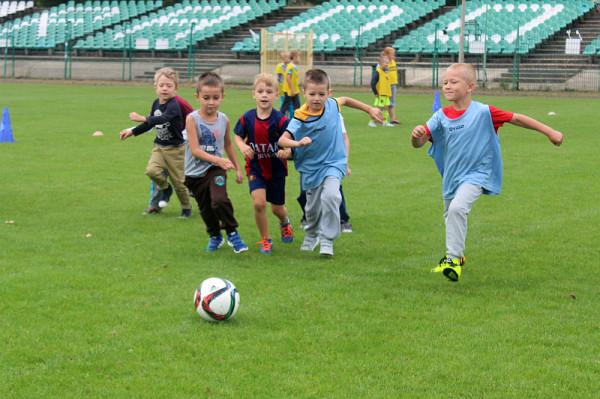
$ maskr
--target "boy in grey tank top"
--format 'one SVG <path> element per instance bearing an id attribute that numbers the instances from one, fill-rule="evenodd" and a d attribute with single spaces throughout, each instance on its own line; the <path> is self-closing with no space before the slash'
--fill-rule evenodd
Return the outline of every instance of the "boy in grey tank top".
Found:
<path id="1" fill-rule="evenodd" d="M 238 224 L 235 218 L 232 204 L 227 194 L 227 171 L 232 169 L 236 171 L 236 183 L 241 183 L 243 179 L 243 173 L 230 138 L 230 131 L 229 120 L 225 114 L 219 111 L 219 107 L 223 99 L 224 85 L 219 75 L 209 72 L 201 75 L 198 79 L 196 87 L 196 97 L 201 106 L 198 110 L 190 113 L 186 119 L 186 128 L 188 136 L 185 158 L 185 185 L 193 194 L 210 238 L 206 248 L 206 252 L 214 252 L 224 244 L 224 240 L 221 234 L 221 228 L 225 229 L 227 236 L 227 242 L 233 249 L 235 253 L 246 252 L 248 248 L 237 231 Z M 223 158 L 226 153 L 228 158 Z"/>

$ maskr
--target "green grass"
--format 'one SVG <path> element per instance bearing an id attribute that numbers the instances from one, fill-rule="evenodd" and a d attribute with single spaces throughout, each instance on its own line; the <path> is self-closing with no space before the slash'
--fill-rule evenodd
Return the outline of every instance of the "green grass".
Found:
<path id="1" fill-rule="evenodd" d="M 529 115 L 566 132 L 565 144 L 557 150 L 540 134 L 508 125 L 501 129 L 505 176 L 502 196 L 480 198 L 470 215 L 467 248 L 469 262 L 458 285 L 428 271 L 444 253 L 440 179 L 425 149 L 411 149 L 408 137 L 413 126 L 428 119 L 433 95 L 400 93 L 398 111 L 402 126 L 394 128 L 367 129 L 365 116 L 349 108 L 344 113 L 352 144 L 352 176 L 343 182 L 355 233 L 343 235 L 336 243 L 334 260 L 326 260 L 297 250 L 303 234 L 297 229 L 297 242 L 286 246 L 276 241 L 272 257 L 261 256 L 253 244 L 249 253 L 236 255 L 226 247 L 214 255 L 202 252 L 208 238 L 196 210 L 192 220 L 179 221 L 176 199 L 163 215 L 141 216 L 147 200 L 148 181 L 143 172 L 151 149 L 152 134 L 120 142 L 118 131 L 133 124 L 126 117 L 131 110 L 146 114 L 154 97 L 152 87 L 96 86 L 29 83 L 0 83 L 0 107 L 9 106 L 16 143 L 0 145 L 0 398 L 58 397 L 63 398 L 220 398 L 593 398 L 600 390 L 598 291 L 600 165 L 598 156 L 597 99 L 490 96 L 478 97 L 499 107 Z M 218 325 L 204 322 L 193 311 L 192 298 L 195 287 L 210 275 L 232 279 L 241 293 L 241 307 L 235 319 Z M 251 245 L 258 239 L 246 182 L 228 187 L 244 239 Z M 253 104 L 249 90 L 228 89 L 222 109 L 234 120 Z M 290 215 L 298 226 L 297 173 L 291 170 L 287 188 Z M 370 103 L 370 94 L 358 91 L 355 96 Z M 94 130 L 104 130 L 105 137 L 92 138 Z M 179 92 L 193 101 L 189 87 Z M 270 217 L 272 231 L 276 231 L 275 217 Z"/>

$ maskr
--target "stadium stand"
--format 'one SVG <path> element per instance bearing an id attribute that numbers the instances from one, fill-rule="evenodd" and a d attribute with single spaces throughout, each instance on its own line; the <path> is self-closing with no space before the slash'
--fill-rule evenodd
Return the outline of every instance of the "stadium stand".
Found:
<path id="1" fill-rule="evenodd" d="M 586 55 L 596 55 L 600 54 L 600 36 L 598 36 L 598 37 L 590 42 L 585 48 L 583 54 Z"/>
<path id="2" fill-rule="evenodd" d="M 467 1 L 465 44 L 468 52 L 470 44 L 483 43 L 487 36 L 486 46 L 489 54 L 511 54 L 515 51 L 525 55 L 542 42 L 593 8 L 595 3 L 585 0 L 552 0 L 541 2 L 517 2 L 509 0 L 501 0 L 491 3 L 480 0 Z M 395 41 L 394 46 L 399 53 L 433 53 L 436 45 L 439 53 L 458 53 L 460 21 L 460 9 L 456 8 L 450 12 L 438 17 Z"/>
<path id="3" fill-rule="evenodd" d="M 66 40 L 81 37 L 94 31 L 109 26 L 155 9 L 162 5 L 162 0 L 154 1 L 86 1 L 82 3 L 68 2 L 49 9 L 9 21 L 0 25 L 0 38 L 14 37 L 14 48 L 30 48 L 41 49 L 53 48 L 58 45 L 63 44 Z"/>
<path id="4" fill-rule="evenodd" d="M 0 18 L 4 18 L 4 17 L 12 15 L 30 8 L 34 7 L 34 1 L 2 1 L 0 4 Z"/>
<path id="5" fill-rule="evenodd" d="M 289 20 L 277 24 L 268 29 L 272 32 L 306 32 L 310 30 L 314 31 L 314 51 L 333 53 L 338 49 L 359 47 L 364 48 L 394 31 L 399 29 L 416 20 L 445 4 L 444 0 L 420 1 L 404 0 L 400 1 L 386 0 L 376 0 L 367 2 L 355 0 L 332 0 L 323 3 Z M 235 52 L 256 52 L 259 48 L 258 42 L 249 36 L 242 41 L 235 43 L 231 50 Z M 360 43 L 357 42 L 360 28 Z"/>
<path id="6" fill-rule="evenodd" d="M 127 24 L 119 24 L 78 41 L 75 48 L 80 49 L 102 49 L 106 50 L 127 48 L 129 46 L 152 50 L 181 50 L 189 46 L 191 33 L 193 42 L 209 39 L 225 31 L 271 12 L 285 6 L 285 1 L 248 0 L 210 1 L 185 1 L 164 8 L 131 21 Z"/>

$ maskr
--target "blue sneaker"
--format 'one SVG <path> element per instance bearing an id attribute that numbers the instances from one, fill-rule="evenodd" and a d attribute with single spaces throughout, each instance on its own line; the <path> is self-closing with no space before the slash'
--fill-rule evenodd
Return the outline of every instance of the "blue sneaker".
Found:
<path id="1" fill-rule="evenodd" d="M 207 252 L 213 252 L 220 248 L 224 243 L 224 241 L 223 237 L 219 234 L 218 236 L 210 236 L 208 244 L 205 250 Z"/>
<path id="2" fill-rule="evenodd" d="M 248 250 L 248 246 L 244 243 L 239 234 L 236 230 L 233 232 L 228 234 L 227 237 L 227 241 L 228 245 L 232 247 L 234 252 L 237 254 L 238 253 L 244 252 Z"/>

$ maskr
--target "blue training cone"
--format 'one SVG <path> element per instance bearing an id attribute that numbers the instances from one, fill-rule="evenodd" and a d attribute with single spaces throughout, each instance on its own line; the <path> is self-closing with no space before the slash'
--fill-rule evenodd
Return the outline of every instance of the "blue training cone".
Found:
<path id="1" fill-rule="evenodd" d="M 434 94 L 434 98 L 432 106 L 432 112 L 436 112 L 440 109 L 442 108 L 440 98 L 440 94 L 438 90 L 436 90 Z"/>
<path id="2" fill-rule="evenodd" d="M 14 142 L 13 132 L 10 119 L 9 111 L 6 106 L 3 110 L 2 119 L 0 123 L 0 142 Z"/>

